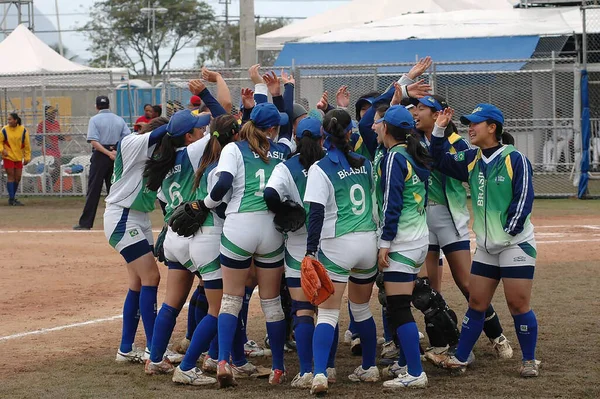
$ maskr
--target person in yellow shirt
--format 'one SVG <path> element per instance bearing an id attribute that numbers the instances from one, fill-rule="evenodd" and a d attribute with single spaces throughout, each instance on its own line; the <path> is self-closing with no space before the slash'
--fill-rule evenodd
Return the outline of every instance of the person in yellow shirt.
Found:
<path id="1" fill-rule="evenodd" d="M 28 164 L 31 159 L 31 150 L 29 133 L 22 123 L 21 119 L 17 113 L 10 113 L 7 120 L 8 124 L 2 128 L 0 136 L 0 152 L 3 160 L 3 164 L 7 174 L 7 188 L 9 195 L 9 206 L 24 206 L 15 197 L 22 173 L 23 166 Z"/>

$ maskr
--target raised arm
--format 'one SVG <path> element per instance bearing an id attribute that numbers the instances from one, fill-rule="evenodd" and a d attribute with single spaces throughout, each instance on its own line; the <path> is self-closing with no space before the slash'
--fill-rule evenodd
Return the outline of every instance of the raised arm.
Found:
<path id="1" fill-rule="evenodd" d="M 207 106 L 214 118 L 228 113 L 223 106 L 214 98 L 202 80 L 197 79 L 195 80 L 191 80 L 188 84 L 189 89 L 192 94 L 198 95 Z"/>
<path id="2" fill-rule="evenodd" d="M 478 149 L 469 149 L 461 151 L 455 154 L 446 153 L 443 148 L 445 139 L 444 134 L 444 130 L 452 118 L 454 111 L 452 108 L 447 108 L 440 112 L 433 131 L 430 150 L 434 163 L 435 168 L 443 174 L 464 182 L 468 181 L 469 175 L 469 164 L 474 161 L 477 156 Z"/>
<path id="3" fill-rule="evenodd" d="M 207 81 L 212 83 L 216 83 L 217 93 L 217 100 L 222 106 L 225 109 L 226 113 L 230 113 L 232 109 L 233 105 L 230 90 L 226 82 L 223 78 L 221 74 L 217 72 L 208 70 L 207 68 L 203 67 L 202 70 L 202 78 Z"/>

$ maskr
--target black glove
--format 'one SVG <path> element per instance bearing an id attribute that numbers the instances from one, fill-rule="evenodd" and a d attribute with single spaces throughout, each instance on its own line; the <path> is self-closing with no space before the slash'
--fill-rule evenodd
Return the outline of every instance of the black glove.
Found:
<path id="1" fill-rule="evenodd" d="M 274 218 L 275 229 L 282 233 L 286 233 L 290 231 L 294 232 L 301 228 L 305 224 L 306 214 L 305 210 L 303 206 L 291 200 L 287 200 L 280 204 L 279 209 Z"/>
<path id="2" fill-rule="evenodd" d="M 190 237 L 198 231 L 205 221 L 209 214 L 210 210 L 204 204 L 203 200 L 199 200 L 190 202 L 179 205 L 174 211 L 168 223 L 172 230 L 181 236 Z"/>
<path id="3" fill-rule="evenodd" d="M 164 242 L 166 235 L 168 229 L 166 224 L 165 224 L 162 229 L 158 236 L 154 246 L 154 255 L 157 259 L 158 261 L 166 264 L 166 259 L 164 253 Z"/>

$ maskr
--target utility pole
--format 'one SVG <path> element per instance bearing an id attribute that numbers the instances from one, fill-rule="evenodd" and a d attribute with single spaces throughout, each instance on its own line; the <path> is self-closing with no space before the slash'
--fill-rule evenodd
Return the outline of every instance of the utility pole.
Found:
<path id="1" fill-rule="evenodd" d="M 257 62 L 256 43 L 255 27 L 254 8 L 254 0 L 240 0 L 240 44 L 241 66 L 244 68 L 248 68 Z"/>
<path id="2" fill-rule="evenodd" d="M 229 5 L 232 0 L 219 0 L 219 4 L 225 4 L 225 30 L 224 39 L 225 43 L 224 44 L 224 66 L 229 69 L 230 65 L 231 41 L 229 29 Z"/>
<path id="3" fill-rule="evenodd" d="M 58 40 L 59 52 L 61 56 L 64 56 L 64 51 L 62 39 L 60 21 L 60 15 L 58 5 L 58 0 L 55 0 L 56 20 L 57 20 Z"/>

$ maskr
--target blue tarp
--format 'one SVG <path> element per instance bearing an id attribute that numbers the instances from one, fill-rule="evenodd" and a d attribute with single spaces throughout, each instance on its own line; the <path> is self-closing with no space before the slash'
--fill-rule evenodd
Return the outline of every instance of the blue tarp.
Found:
<path id="1" fill-rule="evenodd" d="M 527 59 L 531 57 L 535 50 L 539 40 L 539 36 L 499 37 L 446 39 L 399 40 L 395 41 L 315 43 L 287 43 L 280 53 L 275 64 L 277 66 L 298 65 L 328 65 L 373 64 L 414 62 L 416 54 L 422 57 L 429 55 L 437 62 L 460 61 Z M 519 70 L 524 63 L 501 63 L 499 64 L 475 64 L 439 66 L 438 71 L 450 70 L 454 71 Z M 407 68 L 397 67 L 380 68 L 379 72 L 402 72 Z"/>
<path id="2" fill-rule="evenodd" d="M 581 70 L 581 104 L 582 108 L 581 123 L 582 155 L 580 169 L 580 177 L 578 191 L 578 198 L 584 198 L 588 193 L 588 180 L 590 149 L 591 130 L 590 121 L 589 91 L 588 82 L 589 79 L 587 70 Z"/>

